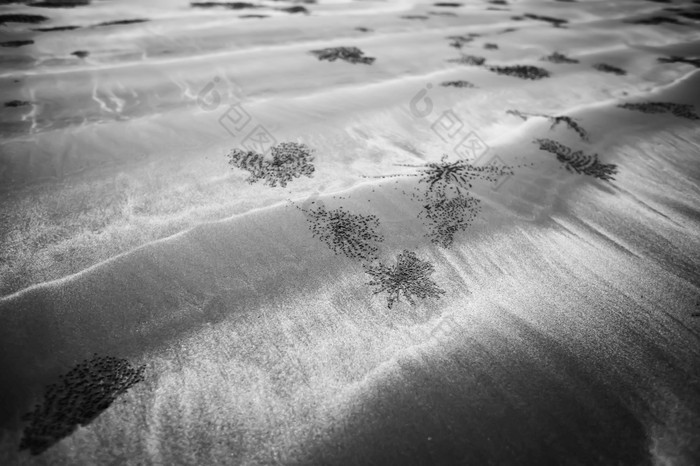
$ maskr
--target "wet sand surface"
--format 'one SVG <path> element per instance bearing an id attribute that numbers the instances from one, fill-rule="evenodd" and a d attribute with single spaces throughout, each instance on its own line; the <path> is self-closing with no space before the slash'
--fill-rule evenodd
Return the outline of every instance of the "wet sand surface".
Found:
<path id="1" fill-rule="evenodd" d="M 700 131 L 700 36 L 696 2 L 464 1 L 456 5 L 421 2 L 266 2 L 192 6 L 187 2 L 159 0 L 151 3 L 94 1 L 80 6 L 0 4 L 0 73 L 0 395 L 0 464 L 694 464 L 700 456 L 700 316 Z"/>

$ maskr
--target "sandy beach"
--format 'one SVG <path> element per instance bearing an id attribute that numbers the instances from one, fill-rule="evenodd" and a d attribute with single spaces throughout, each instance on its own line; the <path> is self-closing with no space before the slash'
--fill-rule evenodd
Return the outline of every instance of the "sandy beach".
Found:
<path id="1" fill-rule="evenodd" d="M 223 2 L 97 1 L 0 2 L 0 465 L 178 464 L 507 465 L 693 465 L 700 461 L 700 9 L 697 1 L 528 0 L 439 2 L 346 0 Z"/>

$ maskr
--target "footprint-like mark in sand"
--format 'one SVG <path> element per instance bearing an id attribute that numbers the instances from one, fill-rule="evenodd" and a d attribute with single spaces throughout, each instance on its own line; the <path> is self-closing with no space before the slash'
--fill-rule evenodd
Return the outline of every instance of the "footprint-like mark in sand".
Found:
<path id="1" fill-rule="evenodd" d="M 392 265 L 381 263 L 365 267 L 365 272 L 373 278 L 367 284 L 376 288 L 373 294 L 387 293 L 387 306 L 391 309 L 395 302 L 399 301 L 402 295 L 410 305 L 416 305 L 416 299 L 438 298 L 445 293 L 430 276 L 434 273 L 434 267 L 430 262 L 419 259 L 415 253 L 404 249 L 396 258 L 396 263 Z"/>
<path id="2" fill-rule="evenodd" d="M 230 165 L 247 171 L 251 174 L 246 180 L 250 185 L 263 179 L 265 184 L 274 187 L 279 186 L 286 187 L 287 183 L 302 176 L 312 177 L 315 170 L 313 163 L 313 150 L 304 144 L 292 142 L 283 142 L 271 148 L 272 160 L 268 160 L 263 155 L 251 150 L 245 151 L 237 148 L 232 150 L 228 155 Z"/>
<path id="3" fill-rule="evenodd" d="M 27 449 L 34 455 L 40 454 L 62 439 L 72 434 L 78 426 L 86 426 L 99 416 L 104 411 L 119 397 L 136 384 L 144 380 L 145 366 L 134 367 L 127 360 L 95 354 L 92 358 L 77 365 L 67 373 L 60 377 L 60 381 L 47 387 L 42 405 L 35 405 L 34 410 L 26 414 L 23 419 L 31 423 L 24 431 L 19 450 Z"/>
<path id="4" fill-rule="evenodd" d="M 598 154 L 586 154 L 581 151 L 573 151 L 571 148 L 551 139 L 542 138 L 532 141 L 539 144 L 539 149 L 557 155 L 557 160 L 561 162 L 569 172 L 590 176 L 607 181 L 612 181 L 617 173 L 617 164 L 602 164 L 598 158 Z"/>
<path id="5" fill-rule="evenodd" d="M 377 59 L 373 57 L 365 57 L 363 51 L 356 47 L 331 47 L 333 48 L 328 48 L 310 51 L 310 53 L 317 56 L 318 60 L 323 61 L 334 61 L 339 59 L 354 64 L 360 63 L 370 65 Z"/>

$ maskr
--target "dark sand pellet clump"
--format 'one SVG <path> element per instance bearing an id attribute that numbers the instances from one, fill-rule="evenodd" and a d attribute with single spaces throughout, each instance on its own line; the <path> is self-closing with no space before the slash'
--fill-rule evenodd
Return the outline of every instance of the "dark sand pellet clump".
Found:
<path id="1" fill-rule="evenodd" d="M 283 142 L 271 148 L 271 160 L 266 159 L 263 154 L 259 154 L 254 151 L 246 151 L 239 149 L 233 149 L 228 155 L 230 165 L 247 171 L 251 174 L 246 181 L 251 184 L 261 180 L 266 184 L 272 187 L 280 186 L 285 188 L 287 183 L 302 176 L 312 177 L 315 170 L 313 163 L 314 158 L 311 150 L 307 145 L 291 142 Z"/>
<path id="2" fill-rule="evenodd" d="M 681 104 L 669 102 L 644 102 L 640 103 L 625 103 L 618 105 L 619 108 L 636 111 L 649 114 L 658 114 L 669 113 L 680 118 L 683 118 L 691 120 L 699 120 L 700 118 L 695 112 L 693 106 L 688 104 Z"/>
<path id="3" fill-rule="evenodd" d="M 493 66 L 488 68 L 489 70 L 498 74 L 521 78 L 521 79 L 536 80 L 550 77 L 550 73 L 545 69 L 529 65 L 517 65 L 513 66 Z"/>
<path id="4" fill-rule="evenodd" d="M 338 60 L 342 60 L 354 64 L 359 63 L 371 65 L 375 61 L 375 57 L 365 57 L 363 51 L 356 47 L 334 47 L 310 51 L 312 54 L 316 55 L 319 60 L 333 61 Z"/>
<path id="5" fill-rule="evenodd" d="M 367 285 L 375 287 L 374 294 L 387 293 L 387 307 L 391 309 L 394 303 L 399 301 L 402 295 L 410 305 L 416 305 L 416 299 L 438 298 L 445 293 L 430 276 L 434 273 L 434 267 L 430 262 L 419 259 L 415 253 L 404 249 L 396 258 L 396 263 L 392 265 L 386 265 L 382 263 L 375 265 L 367 266 L 364 271 L 373 278 Z"/>
<path id="6" fill-rule="evenodd" d="M 593 68 L 599 71 L 603 72 L 617 75 L 622 76 L 627 74 L 626 70 L 604 63 L 600 63 L 593 65 Z"/>
<path id="7" fill-rule="evenodd" d="M 364 261 L 373 261 L 378 259 L 377 255 L 379 250 L 377 243 L 383 242 L 383 237 L 379 232 L 379 218 L 373 215 L 354 214 L 342 207 L 329 210 L 322 205 L 316 208 L 302 209 L 310 225 L 312 236 L 323 242 L 336 254 L 342 254 L 349 258 Z"/>
<path id="8" fill-rule="evenodd" d="M 462 55 L 458 58 L 450 59 L 446 60 L 451 63 L 455 63 L 460 64 L 474 66 L 482 66 L 486 61 L 487 58 L 473 55 Z"/>
<path id="9" fill-rule="evenodd" d="M 58 382 L 47 387 L 42 404 L 35 406 L 34 410 L 26 414 L 23 419 L 31 423 L 24 430 L 19 450 L 27 449 L 34 455 L 40 454 L 60 440 L 72 434 L 78 426 L 86 426 L 99 416 L 104 411 L 119 397 L 136 384 L 144 380 L 145 366 L 134 367 L 126 360 L 113 357 L 103 357 L 95 355 L 90 359 L 84 361 L 59 378 Z"/>
<path id="10" fill-rule="evenodd" d="M 456 80 L 454 81 L 446 81 L 441 83 L 441 86 L 446 87 L 468 88 L 475 88 L 476 86 L 472 83 L 468 81 L 462 80 Z"/>
<path id="11" fill-rule="evenodd" d="M 0 42 L 0 47 L 18 48 L 23 46 L 35 44 L 33 40 L 13 40 L 15 41 L 10 41 Z"/>
<path id="12" fill-rule="evenodd" d="M 609 181 L 614 180 L 614 175 L 617 174 L 617 165 L 601 163 L 598 158 L 598 154 L 586 154 L 581 151 L 574 151 L 570 148 L 554 140 L 544 138 L 533 141 L 538 144 L 540 149 L 556 155 L 558 160 L 565 166 L 566 170 L 575 173 L 594 177 L 602 180 Z"/>
<path id="13" fill-rule="evenodd" d="M 541 58 L 541 61 L 544 61 L 552 63 L 561 64 L 575 64 L 579 63 L 579 60 L 570 58 L 565 55 L 558 52 L 554 52 L 547 56 Z"/>

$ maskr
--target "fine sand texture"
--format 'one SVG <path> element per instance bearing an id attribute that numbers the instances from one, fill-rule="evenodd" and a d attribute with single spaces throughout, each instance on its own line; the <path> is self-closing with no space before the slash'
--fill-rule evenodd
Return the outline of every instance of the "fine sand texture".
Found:
<path id="1" fill-rule="evenodd" d="M 532 0 L 436 2 L 404 1 L 101 2 L 97 1 L 0 3 L 0 82 L 0 465 L 270 465 L 516 465 L 695 465 L 700 461 L 700 84 L 700 6 L 697 2 Z"/>

